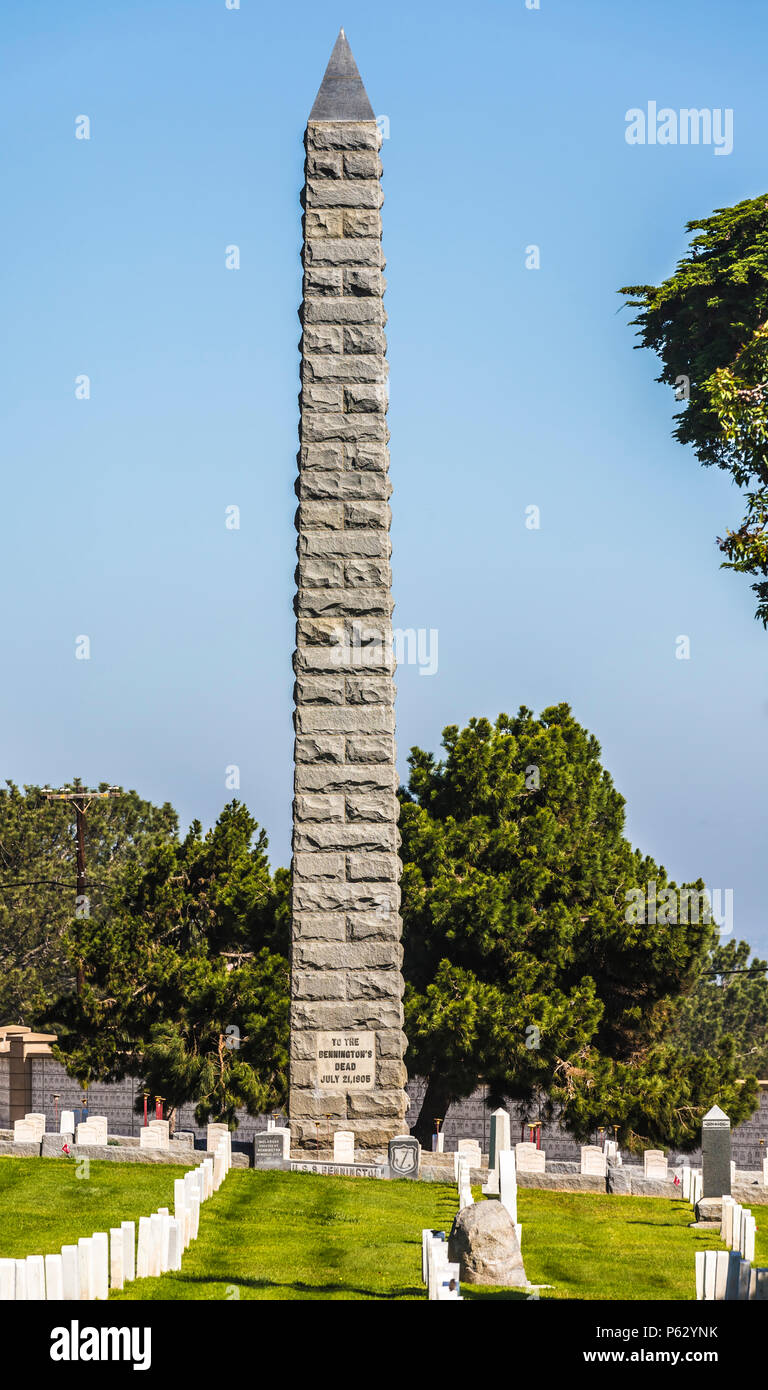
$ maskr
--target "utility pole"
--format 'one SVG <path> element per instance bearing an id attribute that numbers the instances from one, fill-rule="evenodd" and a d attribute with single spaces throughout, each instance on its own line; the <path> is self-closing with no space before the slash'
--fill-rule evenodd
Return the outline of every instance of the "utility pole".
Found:
<path id="1" fill-rule="evenodd" d="M 105 790 L 90 790 L 86 788 L 66 786 L 60 789 L 42 788 L 42 794 L 49 800 L 59 800 L 66 801 L 74 807 L 76 819 L 76 893 L 75 916 L 89 916 L 89 907 L 86 891 L 85 837 L 85 819 L 87 811 L 92 801 L 114 797 L 121 794 L 122 788 L 113 785 Z M 84 985 L 84 969 L 82 963 L 78 962 L 76 976 L 77 995 L 81 995 Z"/>

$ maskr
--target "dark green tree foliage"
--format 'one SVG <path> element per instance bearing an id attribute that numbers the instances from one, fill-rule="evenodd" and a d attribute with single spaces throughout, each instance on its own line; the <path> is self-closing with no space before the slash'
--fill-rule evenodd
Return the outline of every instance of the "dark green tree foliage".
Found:
<path id="1" fill-rule="evenodd" d="M 82 1079 L 116 1080 L 128 1074 L 142 1077 L 152 1093 L 163 1097 L 171 1109 L 194 1099 L 198 1123 L 221 1117 L 234 1124 L 234 1111 L 241 1106 L 253 1114 L 271 1110 L 285 1101 L 288 1052 L 287 874 L 270 875 L 266 838 L 244 806 L 234 801 L 224 809 L 214 828 L 203 837 L 199 823 L 193 823 L 183 842 L 158 845 L 127 876 L 104 919 L 79 918 L 72 922 L 64 939 L 71 959 L 85 961 L 85 986 L 80 996 L 69 991 L 49 1012 L 48 1021 L 59 1033 L 60 1051 L 71 1073 Z"/>
<path id="2" fill-rule="evenodd" d="M 663 362 L 659 381 L 684 391 L 687 378 L 691 398 L 676 416 L 675 438 L 692 445 L 702 465 L 726 469 L 739 487 L 745 488 L 746 514 L 739 528 L 717 541 L 726 558 L 722 566 L 756 577 L 757 618 L 768 627 L 768 195 L 762 195 L 687 224 L 687 232 L 695 232 L 688 255 L 679 262 L 676 273 L 657 287 L 645 285 L 624 288 L 619 292 L 630 297 L 629 306 L 642 310 L 632 322 L 638 328 L 639 346 L 653 349 Z"/>
<path id="3" fill-rule="evenodd" d="M 761 1079 L 768 1079 L 768 961 L 756 958 L 750 960 L 751 950 L 746 941 L 729 941 L 714 945 L 705 963 L 705 967 L 692 992 L 681 999 L 673 1015 L 673 1036 L 679 1044 L 694 1053 L 705 1053 L 728 1037 L 733 1039 L 736 1062 L 740 1075 L 754 1074 Z"/>
<path id="4" fill-rule="evenodd" d="M 540 1105 L 563 1107 L 565 1124 L 585 1139 L 602 1123 L 618 1124 L 621 1140 L 637 1147 L 657 1143 L 694 1146 L 702 1115 L 717 1098 L 736 1122 L 751 1111 L 756 1089 L 736 1086 L 733 1057 L 726 1045 L 711 1059 L 692 1059 L 664 1038 L 670 998 L 693 987 L 714 934 L 706 922 L 627 921 L 627 892 L 638 887 L 657 896 L 674 887 L 662 867 L 633 849 L 624 837 L 624 803 L 601 764 L 599 745 L 561 705 L 545 710 L 538 720 L 524 707 L 515 718 L 473 719 L 461 732 L 455 725 L 445 729 L 443 762 L 418 748 L 411 751 L 408 791 L 401 790 L 402 882 L 409 1073 L 427 1077 L 427 1091 L 416 1131 L 426 1143 L 435 1118 L 443 1118 L 450 1102 L 470 1094 L 481 1081 L 489 1086 L 491 1099 L 514 1098 L 538 1114 Z"/>
<path id="5" fill-rule="evenodd" d="M 0 1021 L 34 1026 L 38 1022 L 39 1004 L 74 984 L 74 971 L 63 945 L 63 935 L 75 911 L 75 819 L 72 807 L 63 802 L 46 800 L 38 786 L 19 788 L 9 781 L 0 791 Z M 129 790 L 118 797 L 92 802 L 84 824 L 89 907 L 93 919 L 102 921 L 109 896 L 123 882 L 128 871 L 141 863 L 154 846 L 171 842 L 177 836 L 177 816 L 170 804 L 158 808 Z M 71 785 L 75 789 L 81 785 L 76 779 Z"/>

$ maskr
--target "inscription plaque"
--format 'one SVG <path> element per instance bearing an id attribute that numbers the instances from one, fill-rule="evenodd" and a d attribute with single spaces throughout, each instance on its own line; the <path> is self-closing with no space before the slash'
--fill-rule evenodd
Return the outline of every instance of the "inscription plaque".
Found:
<path id="1" fill-rule="evenodd" d="M 374 1090 L 375 1084 L 376 1059 L 375 1054 L 375 1033 L 371 1031 L 338 1031 L 317 1033 L 316 1085 L 322 1093 Z"/>

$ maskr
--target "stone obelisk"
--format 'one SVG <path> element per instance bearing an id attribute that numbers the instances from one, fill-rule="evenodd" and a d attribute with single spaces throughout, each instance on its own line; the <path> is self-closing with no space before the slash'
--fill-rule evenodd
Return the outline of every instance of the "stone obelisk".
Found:
<path id="1" fill-rule="evenodd" d="M 343 29 L 337 40 L 307 125 L 305 165 L 301 392 L 295 676 L 295 780 L 293 854 L 290 1116 L 292 1153 L 328 1151 L 337 1130 L 351 1130 L 364 1158 L 386 1153 L 388 1139 L 404 1133 L 406 1111 L 399 899 L 398 818 L 391 613 L 386 352 L 381 239 L 380 134 Z"/>

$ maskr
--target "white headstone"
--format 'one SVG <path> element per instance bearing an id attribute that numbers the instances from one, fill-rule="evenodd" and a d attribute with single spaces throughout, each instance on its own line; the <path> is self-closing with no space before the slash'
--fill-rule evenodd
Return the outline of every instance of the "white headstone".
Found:
<path id="1" fill-rule="evenodd" d="M 16 1289 L 15 1296 L 16 1301 L 22 1301 L 27 1299 L 27 1284 L 26 1259 L 15 1259 L 16 1275 L 15 1285 Z"/>
<path id="2" fill-rule="evenodd" d="M 98 1300 L 107 1301 L 109 1292 L 109 1238 L 106 1232 L 93 1233 L 92 1242 L 94 1277 L 94 1298 Z"/>
<path id="3" fill-rule="evenodd" d="M 96 1143 L 106 1145 L 108 1141 L 108 1125 L 107 1118 L 103 1116 L 89 1115 L 87 1123 L 97 1134 Z"/>
<path id="4" fill-rule="evenodd" d="M 517 1188 L 516 1155 L 514 1151 L 509 1150 L 500 1152 L 499 1159 L 499 1171 L 500 1201 L 509 1214 L 514 1224 L 517 1225 Z"/>
<path id="5" fill-rule="evenodd" d="M 203 1199 L 207 1200 L 212 1195 L 213 1189 L 213 1159 L 206 1158 L 201 1165 L 204 1175 L 204 1190 Z"/>
<path id="6" fill-rule="evenodd" d="M 162 1217 L 159 1212 L 151 1214 L 150 1221 L 150 1235 L 149 1272 L 151 1277 L 157 1277 L 161 1272 L 162 1230 Z"/>
<path id="7" fill-rule="evenodd" d="M 456 1301 L 461 1299 L 460 1288 L 460 1265 L 456 1263 L 445 1262 L 439 1269 L 436 1284 L 435 1298 L 439 1301 Z"/>
<path id="8" fill-rule="evenodd" d="M 26 1120 L 16 1120 L 14 1123 L 14 1129 L 13 1142 L 18 1143 L 26 1143 L 39 1144 L 41 1141 L 37 1125 Z"/>
<path id="9" fill-rule="evenodd" d="M 744 1259 L 751 1264 L 755 1258 L 756 1221 L 753 1215 L 749 1213 L 743 1223 L 742 1230 L 742 1247 L 741 1252 Z"/>
<path id="10" fill-rule="evenodd" d="M 81 1301 L 92 1301 L 95 1297 L 95 1269 L 92 1237 L 85 1237 L 78 1239 L 79 1280 Z"/>
<path id="11" fill-rule="evenodd" d="M 124 1245 L 122 1228 L 110 1228 L 110 1285 L 112 1289 L 122 1290 L 124 1286 Z"/>
<path id="12" fill-rule="evenodd" d="M 546 1152 L 537 1148 L 536 1144 L 529 1142 L 520 1142 L 515 1145 L 516 1167 L 518 1172 L 542 1173 L 546 1171 Z"/>
<path id="13" fill-rule="evenodd" d="M 163 1273 L 169 1269 L 169 1250 L 170 1214 L 168 1208 L 161 1208 L 159 1214 L 161 1219 L 160 1236 L 160 1272 Z"/>
<path id="14" fill-rule="evenodd" d="M 355 1136 L 353 1131 L 339 1130 L 334 1133 L 333 1140 L 333 1162 L 346 1165 L 353 1164 L 355 1160 Z"/>
<path id="15" fill-rule="evenodd" d="M 78 1246 L 73 1244 L 62 1245 L 61 1252 L 62 1263 L 63 1297 L 64 1301 L 80 1301 L 79 1253 Z"/>
<path id="16" fill-rule="evenodd" d="M 174 1216 L 180 1219 L 187 1203 L 188 1189 L 185 1178 L 174 1179 Z"/>
<path id="17" fill-rule="evenodd" d="M 581 1174 L 587 1175 L 606 1176 L 607 1168 L 605 1153 L 599 1146 L 590 1145 L 581 1147 Z"/>
<path id="18" fill-rule="evenodd" d="M 48 1301 L 63 1301 L 64 1296 L 63 1289 L 63 1275 L 61 1254 L 46 1254 L 45 1259 L 45 1277 L 46 1297 Z"/>
<path id="19" fill-rule="evenodd" d="M 79 1146 L 97 1145 L 102 1143 L 102 1131 L 100 1125 L 93 1126 L 89 1121 L 79 1123 L 76 1128 L 75 1143 Z"/>
<path id="20" fill-rule="evenodd" d="M 15 1301 L 16 1292 L 15 1288 L 16 1284 L 16 1280 L 15 1259 L 4 1258 L 0 1260 L 0 1301 Z"/>
<path id="21" fill-rule="evenodd" d="M 667 1181 L 668 1176 L 668 1160 L 662 1150 L 646 1150 L 643 1155 L 644 1163 L 644 1178 Z"/>
<path id="22" fill-rule="evenodd" d="M 70 1110 L 62 1110 L 60 1118 L 59 1133 L 63 1135 L 68 1134 L 74 1135 L 76 1126 L 75 1123 L 74 1111 Z"/>
<path id="23" fill-rule="evenodd" d="M 210 1152 L 215 1154 L 217 1147 L 219 1138 L 225 1136 L 229 1133 L 227 1125 L 219 1122 L 212 1122 L 207 1124 L 206 1135 L 206 1149 Z"/>
<path id="24" fill-rule="evenodd" d="M 122 1221 L 121 1228 L 123 1243 L 123 1267 L 124 1281 L 129 1282 L 134 1280 L 136 1276 L 136 1230 L 134 1221 Z"/>
<path id="25" fill-rule="evenodd" d="M 190 1228 L 189 1235 L 190 1239 L 196 1239 L 199 1231 L 200 1209 L 200 1199 L 197 1193 L 193 1193 L 191 1199 L 189 1211 L 190 1211 Z"/>
<path id="26" fill-rule="evenodd" d="M 763 1184 L 768 1186 L 768 1155 L 763 1160 L 763 1166 L 762 1164 L 763 1174 Z"/>
<path id="27" fill-rule="evenodd" d="M 46 1295 L 45 1288 L 45 1268 L 43 1255 L 34 1255 L 26 1257 L 27 1279 L 26 1300 L 31 1301 L 45 1300 Z"/>
<path id="28" fill-rule="evenodd" d="M 181 1265 L 183 1245 L 182 1227 L 178 1217 L 170 1218 L 169 1229 L 168 1270 L 181 1270 Z"/>
<path id="29" fill-rule="evenodd" d="M 718 1251 L 713 1253 L 715 1254 L 715 1289 L 714 1296 L 716 1301 L 724 1301 L 726 1297 L 730 1255 L 728 1251 Z"/>
<path id="30" fill-rule="evenodd" d="M 445 1241 L 445 1232 L 424 1228 L 422 1231 L 422 1281 L 426 1286 L 428 1273 L 428 1249 L 432 1240 L 440 1239 Z"/>
<path id="31" fill-rule="evenodd" d="M 733 1209 L 735 1205 L 735 1200 L 729 1194 L 722 1198 L 721 1217 L 720 1238 L 727 1246 L 731 1246 L 733 1227 Z"/>
<path id="32" fill-rule="evenodd" d="M 142 1216 L 139 1220 L 138 1244 L 136 1278 L 148 1277 L 151 1272 L 151 1218 Z"/>
<path id="33" fill-rule="evenodd" d="M 480 1166 L 482 1157 L 482 1152 L 480 1142 L 476 1139 L 462 1139 L 457 1141 L 456 1152 L 467 1154 L 470 1158 L 474 1166 Z"/>
<path id="34" fill-rule="evenodd" d="M 140 1148 L 147 1148 L 158 1149 L 162 1147 L 164 1137 L 163 1132 L 154 1127 L 148 1126 L 140 1128 L 139 1134 Z M 165 1147 L 170 1147 L 168 1142 Z"/>
<path id="35" fill-rule="evenodd" d="M 25 1121 L 34 1125 L 38 1133 L 39 1138 L 41 1142 L 46 1128 L 46 1117 L 44 1113 L 40 1112 L 28 1112 L 25 1116 Z"/>
<path id="36" fill-rule="evenodd" d="M 739 1203 L 734 1203 L 733 1212 L 733 1221 L 731 1239 L 731 1250 L 740 1251 L 741 1239 L 741 1227 L 743 1215 L 743 1208 Z"/>

